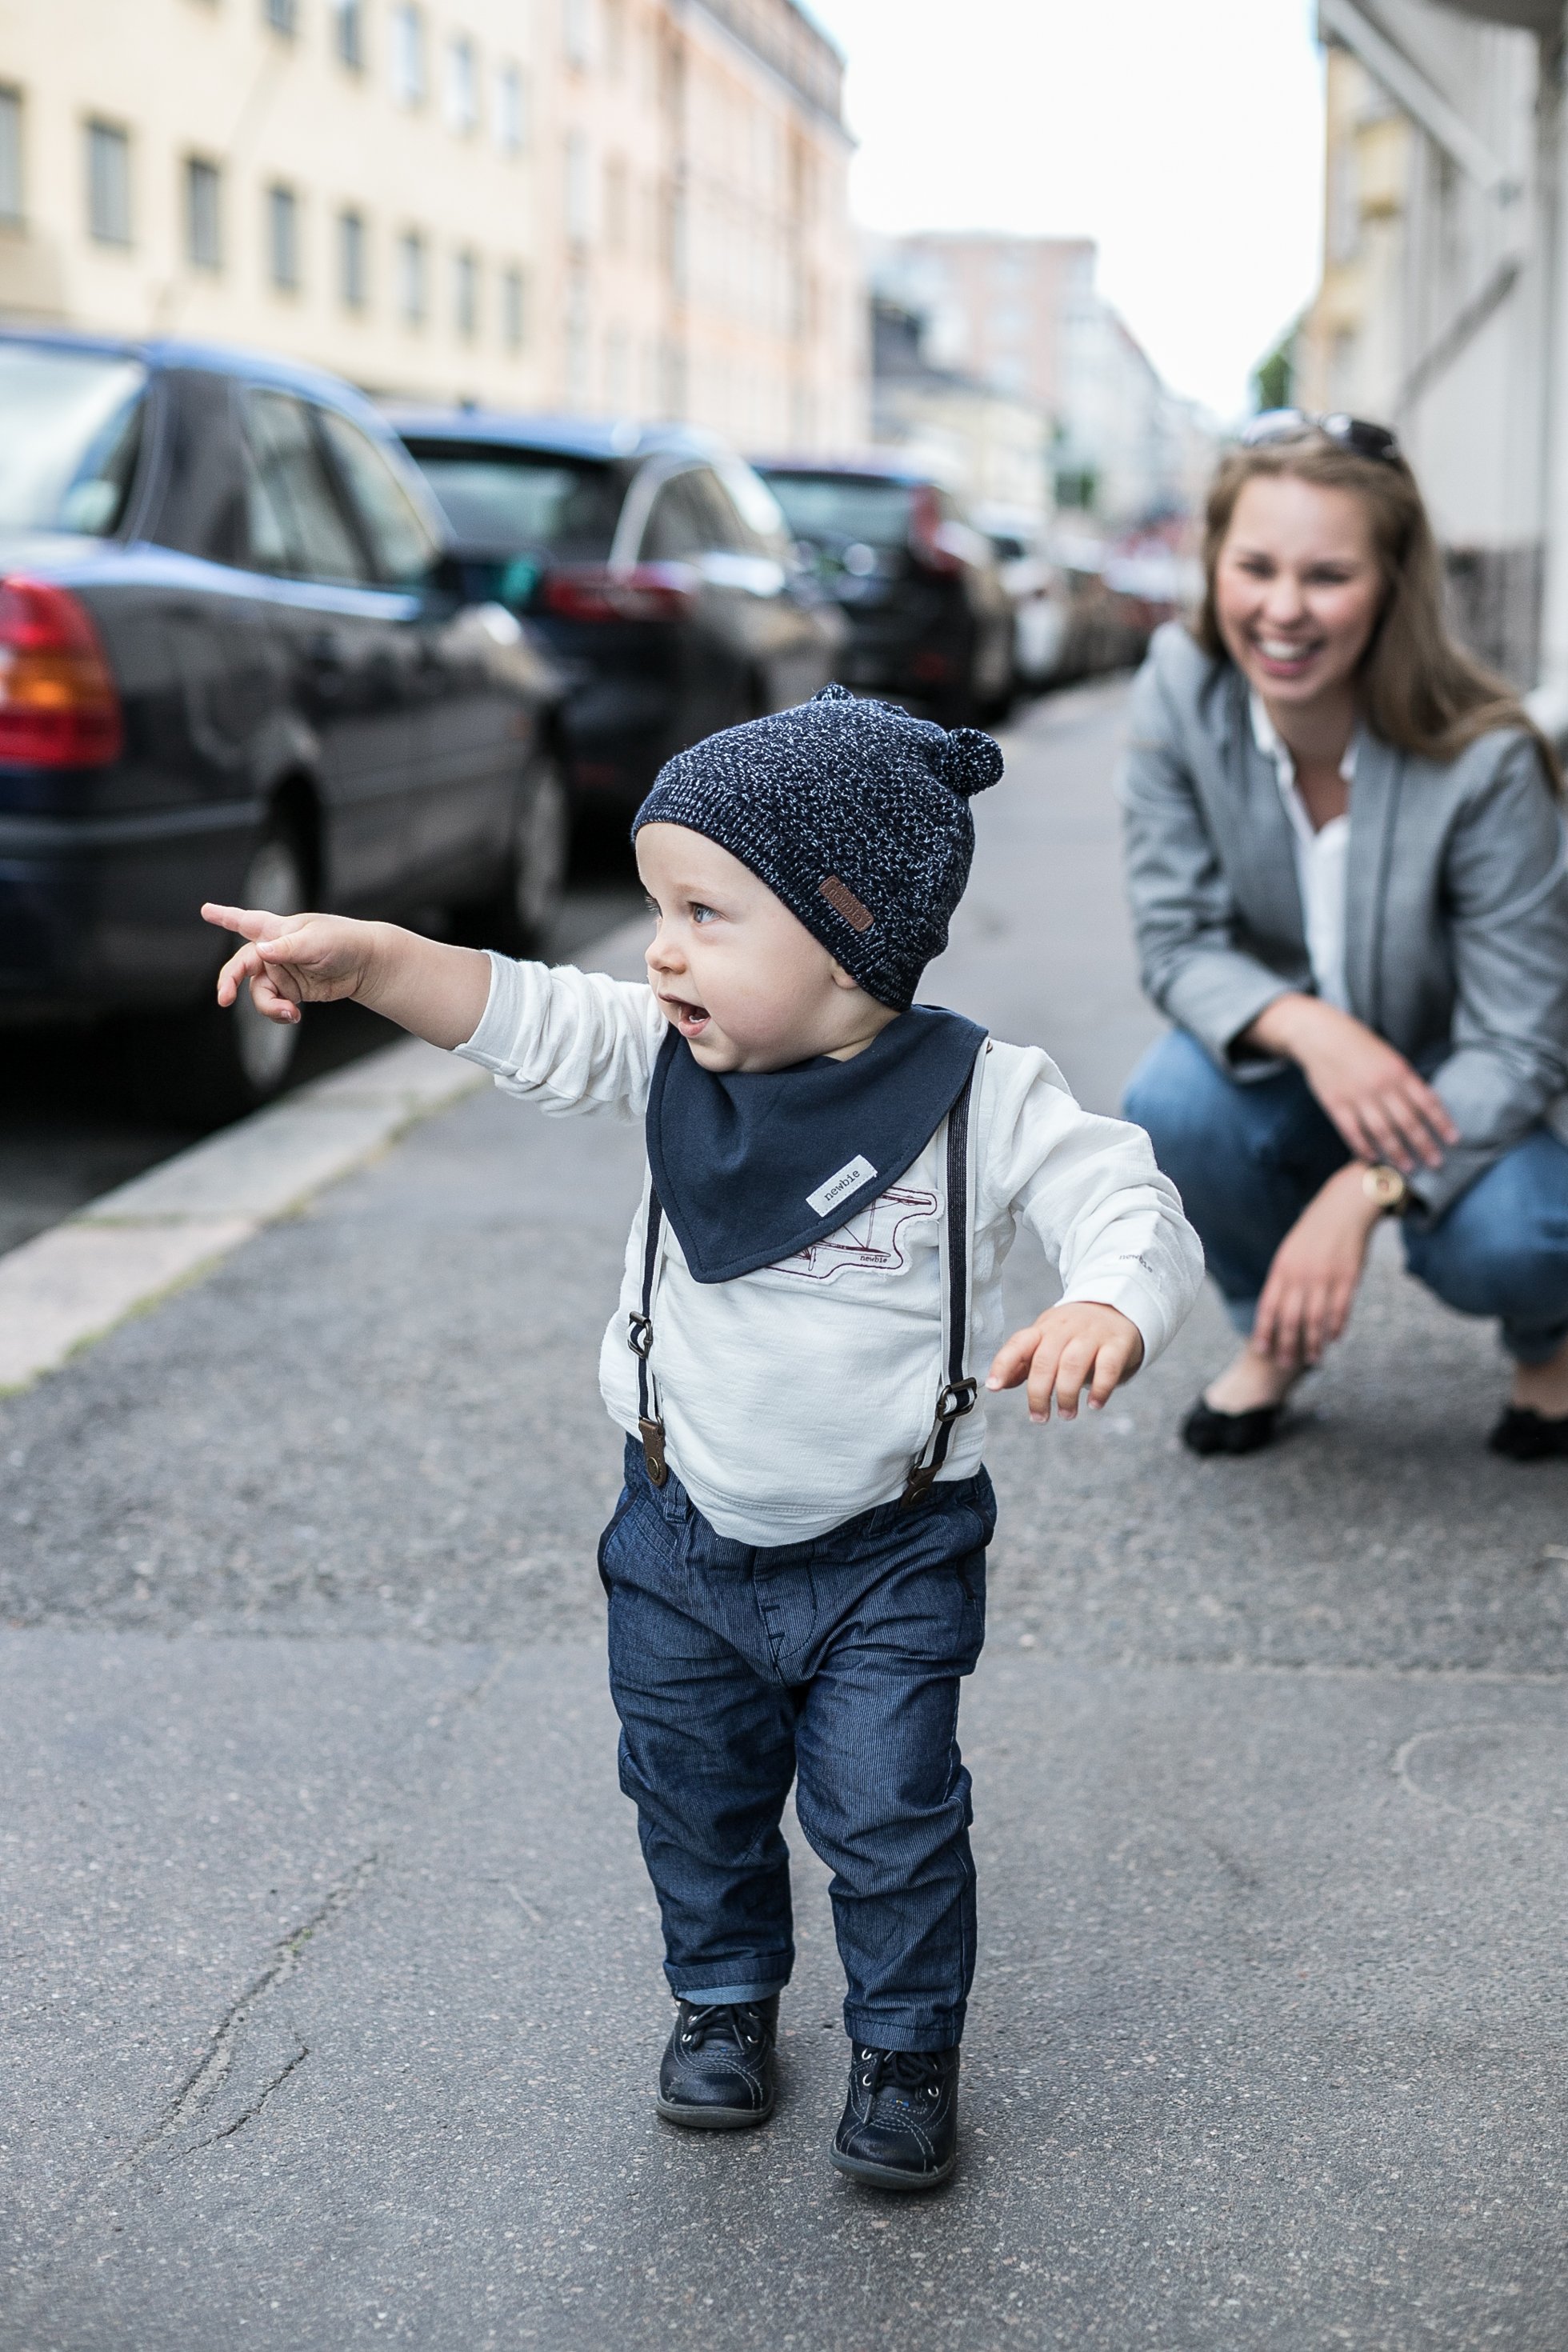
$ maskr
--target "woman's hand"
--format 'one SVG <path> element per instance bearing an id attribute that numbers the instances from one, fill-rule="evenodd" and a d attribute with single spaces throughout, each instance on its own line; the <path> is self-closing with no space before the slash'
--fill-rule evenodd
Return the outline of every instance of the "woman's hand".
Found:
<path id="1" fill-rule="evenodd" d="M 1444 1147 L 1459 1141 L 1459 1133 L 1443 1102 L 1403 1055 L 1362 1022 L 1317 998 L 1293 992 L 1274 1000 L 1242 1035 L 1246 1045 L 1296 1061 L 1313 1093 L 1352 1152 L 1363 1160 L 1390 1162 L 1407 1175 L 1417 1163 L 1432 1169 L 1441 1165 Z"/>
<path id="2" fill-rule="evenodd" d="M 1363 1189 L 1363 1167 L 1353 1162 L 1332 1176 L 1306 1208 L 1277 1249 L 1259 1301 L 1250 1342 L 1252 1349 L 1285 1369 L 1315 1364 L 1344 1328 L 1363 1269 L 1370 1236 L 1381 1213 Z"/>
<path id="3" fill-rule="evenodd" d="M 490 960 L 479 951 L 435 941 L 392 925 L 319 914 L 279 917 L 263 910 L 204 904 L 203 919 L 238 935 L 247 942 L 225 962 L 217 980 L 218 1004 L 228 1007 L 247 981 L 257 1010 L 277 1023 L 298 1023 L 302 1004 L 352 998 L 438 1046 L 450 1050 L 471 1038 L 487 1007 L 490 982 Z"/>
<path id="4" fill-rule="evenodd" d="M 1143 1340 L 1135 1324 L 1119 1310 L 1093 1302 L 1063 1303 L 1041 1315 L 1033 1325 L 1011 1337 L 997 1353 L 985 1381 L 988 1391 L 1009 1390 L 1027 1379 L 1027 1402 L 1032 1422 L 1047 1422 L 1054 1392 L 1058 1419 L 1076 1419 L 1081 1391 L 1089 1389 L 1091 1406 L 1099 1410 L 1121 1383 L 1133 1376 L 1143 1358 Z"/>

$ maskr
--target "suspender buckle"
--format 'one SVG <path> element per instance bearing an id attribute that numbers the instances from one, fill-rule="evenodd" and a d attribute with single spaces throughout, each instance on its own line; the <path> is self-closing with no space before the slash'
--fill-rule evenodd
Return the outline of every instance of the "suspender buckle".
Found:
<path id="1" fill-rule="evenodd" d="M 628 1348 L 636 1356 L 646 1361 L 651 1346 L 652 1337 L 652 1325 L 650 1318 L 646 1314 L 634 1313 L 629 1316 Z"/>
<path id="2" fill-rule="evenodd" d="M 978 1380 L 971 1375 L 949 1383 L 939 1397 L 936 1412 L 936 1424 L 939 1429 L 949 1425 L 973 1410 L 978 1399 L 979 1386 Z"/>
<path id="3" fill-rule="evenodd" d="M 643 1447 L 645 1465 L 650 1483 L 657 1488 L 662 1488 L 668 1480 L 669 1473 L 665 1453 L 666 1433 L 661 1421 L 645 1417 L 639 1419 L 638 1427 Z"/>

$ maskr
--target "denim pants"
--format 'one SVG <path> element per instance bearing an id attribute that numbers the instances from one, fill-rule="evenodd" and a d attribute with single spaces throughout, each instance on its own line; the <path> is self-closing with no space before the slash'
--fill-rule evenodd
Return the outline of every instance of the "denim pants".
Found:
<path id="1" fill-rule="evenodd" d="M 637 1805 L 642 1849 L 661 1909 L 668 1983 L 680 1998 L 717 2002 L 764 1997 L 789 1979 L 794 1956 L 788 1855 L 779 1822 L 793 1780 L 802 1830 L 833 1875 L 830 1891 L 838 1948 L 847 1980 L 846 2032 L 871 2046 L 907 2051 L 942 2050 L 960 2042 L 975 1950 L 974 1873 L 970 1850 L 971 1784 L 955 1739 L 960 1679 L 973 1670 L 984 1638 L 984 1552 L 994 1527 L 995 1503 L 987 1474 L 935 1486 L 921 1505 L 877 1507 L 806 1542 L 761 1549 L 721 1538 L 672 1475 L 661 1490 L 648 1481 L 639 1445 L 627 1441 L 625 1489 L 598 1551 L 608 1600 L 609 1685 L 621 1723 L 620 1785 Z"/>
<path id="2" fill-rule="evenodd" d="M 1237 1330 L 1247 1332 L 1275 1251 L 1305 1206 L 1351 1153 L 1296 1068 L 1242 1085 L 1226 1076 L 1191 1035 L 1178 1028 L 1156 1043 L 1133 1074 L 1123 1097 L 1126 1116 L 1149 1131 L 1159 1165 L 1175 1182 Z M 1568 1337 L 1568 1150 L 1546 1129 L 1535 1129 L 1502 1155 L 1434 1222 L 1410 1218 L 1402 1226 L 1407 1268 L 1446 1304 L 1467 1315 L 1498 1318 L 1505 1348 L 1522 1364 L 1544 1363 Z"/>

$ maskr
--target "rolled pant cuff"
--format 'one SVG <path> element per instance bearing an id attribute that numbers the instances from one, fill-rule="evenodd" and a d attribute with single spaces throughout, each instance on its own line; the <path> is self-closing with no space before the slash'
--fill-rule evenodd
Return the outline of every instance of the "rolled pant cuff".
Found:
<path id="1" fill-rule="evenodd" d="M 783 1990 L 787 1979 L 778 1978 L 768 1981 L 724 1984 L 694 1988 L 672 1988 L 678 2000 L 698 2006 L 716 2006 L 762 2001 Z"/>
<path id="2" fill-rule="evenodd" d="M 767 1999 L 785 1987 L 793 1971 L 794 1952 L 787 1948 L 749 1956 L 734 1954 L 707 1967 L 665 1963 L 665 1974 L 675 1998 L 701 2005 L 720 2005 Z"/>
<path id="3" fill-rule="evenodd" d="M 904 2021 L 846 2005 L 844 2012 L 845 2029 L 852 2041 L 866 2047 L 915 2053 L 938 2052 L 958 2047 L 962 2041 L 964 2015 L 963 2011 L 936 2019 Z"/>

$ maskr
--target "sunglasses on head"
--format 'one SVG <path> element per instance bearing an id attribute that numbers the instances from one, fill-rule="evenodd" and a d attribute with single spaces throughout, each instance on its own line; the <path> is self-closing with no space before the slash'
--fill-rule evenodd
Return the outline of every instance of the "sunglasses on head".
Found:
<path id="1" fill-rule="evenodd" d="M 1317 416 L 1293 407 L 1267 411 L 1249 419 L 1237 436 L 1243 447 L 1257 447 L 1319 434 L 1360 457 L 1385 462 L 1399 462 L 1402 455 L 1395 434 L 1384 425 L 1341 413 Z"/>

